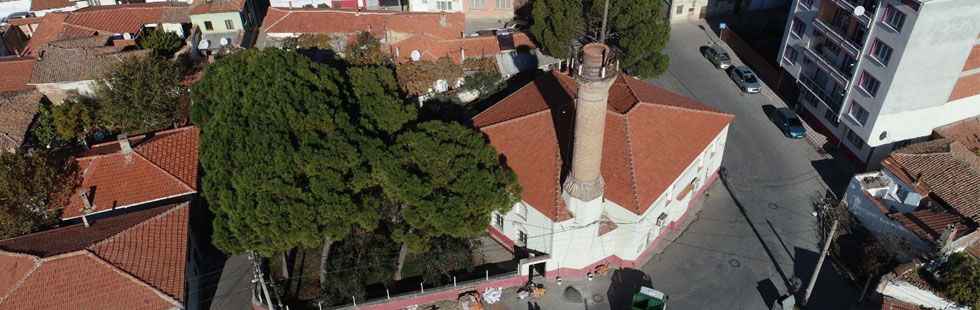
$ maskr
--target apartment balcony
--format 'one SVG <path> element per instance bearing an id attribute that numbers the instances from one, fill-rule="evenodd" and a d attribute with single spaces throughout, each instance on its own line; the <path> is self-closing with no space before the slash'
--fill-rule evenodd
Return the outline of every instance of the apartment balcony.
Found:
<path id="1" fill-rule="evenodd" d="M 874 9 L 877 3 L 870 6 L 866 5 L 868 1 L 864 1 L 864 5 L 865 11 L 862 15 L 855 16 L 853 13 L 858 4 L 856 2 L 849 0 L 830 0 L 834 3 L 845 10 L 853 16 L 867 28 L 870 24 L 874 13 Z"/>
<path id="2" fill-rule="evenodd" d="M 860 42 L 856 42 L 846 36 L 846 32 L 839 28 L 831 25 L 819 19 L 814 19 L 812 25 L 816 31 L 820 33 L 830 41 L 828 44 L 835 44 L 842 47 L 845 52 L 856 58 L 860 53 L 863 44 Z"/>
<path id="3" fill-rule="evenodd" d="M 835 114 L 840 112 L 843 101 L 844 93 L 832 93 L 824 89 L 823 85 L 820 85 L 810 77 L 801 73 L 798 77 L 798 84 L 811 93 L 825 105 L 829 107 Z"/>
<path id="4" fill-rule="evenodd" d="M 821 50 L 822 46 L 818 45 L 805 48 L 804 51 L 804 56 L 819 67 L 822 71 L 829 73 L 832 79 L 841 85 L 847 85 L 851 75 L 847 72 L 842 71 L 838 66 L 836 66 L 820 52 L 814 50 Z"/>

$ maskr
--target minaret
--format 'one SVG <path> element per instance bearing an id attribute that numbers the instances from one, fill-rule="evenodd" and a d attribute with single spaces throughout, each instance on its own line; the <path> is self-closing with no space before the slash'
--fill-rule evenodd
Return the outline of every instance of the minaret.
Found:
<path id="1" fill-rule="evenodd" d="M 583 47 L 584 58 L 582 62 L 576 70 L 575 79 L 578 86 L 574 132 L 574 138 L 571 175 L 567 177 L 563 185 L 563 195 L 577 224 L 589 224 L 599 220 L 602 212 L 602 200 L 604 185 L 600 170 L 605 123 L 609 90 L 617 75 L 617 65 L 612 59 L 609 47 L 600 43 L 590 43 Z"/>

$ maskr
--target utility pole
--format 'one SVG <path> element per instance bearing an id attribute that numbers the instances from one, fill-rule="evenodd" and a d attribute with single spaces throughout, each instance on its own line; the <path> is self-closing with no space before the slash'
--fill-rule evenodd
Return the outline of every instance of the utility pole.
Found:
<path id="1" fill-rule="evenodd" d="M 607 21 L 609 4 L 609 0 L 605 0 L 603 16 L 602 22 L 601 26 L 600 39 L 598 43 L 605 44 L 606 39 L 606 35 Z"/>
<path id="2" fill-rule="evenodd" d="M 838 221 L 839 220 L 835 219 L 832 225 L 832 227 L 827 237 L 821 254 L 819 258 L 813 274 L 811 278 L 807 288 L 803 299 L 801 304 L 805 306 L 809 299 L 823 263 L 825 258 L 828 253 L 831 244 L 833 240 L 836 229 L 838 225 Z"/>
<path id="3" fill-rule="evenodd" d="M 252 252 L 250 256 L 252 259 L 254 271 L 254 275 L 257 276 L 255 280 L 259 282 L 260 284 L 269 310 L 276 310 L 272 302 L 271 297 L 265 282 L 261 267 L 258 261 L 258 256 L 256 252 Z"/>

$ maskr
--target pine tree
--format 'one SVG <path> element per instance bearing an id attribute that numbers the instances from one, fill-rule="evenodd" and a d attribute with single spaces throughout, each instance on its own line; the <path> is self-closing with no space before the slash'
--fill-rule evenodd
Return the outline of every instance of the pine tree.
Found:
<path id="1" fill-rule="evenodd" d="M 171 125 L 175 108 L 173 104 L 184 90 L 178 83 L 182 69 L 171 61 L 155 55 L 149 55 L 144 57 L 133 56 L 109 67 L 97 81 L 95 96 L 99 104 L 98 118 L 101 126 L 110 131 L 137 134 L 163 129 Z"/>
<path id="2" fill-rule="evenodd" d="M 659 76 L 666 72 L 669 65 L 669 57 L 662 52 L 670 36 L 670 25 L 663 13 L 663 1 L 643 1 L 609 0 L 608 23 L 605 35 L 606 43 L 617 51 L 621 68 L 631 75 L 642 77 Z M 568 58 L 581 46 L 587 43 L 596 42 L 602 37 L 601 28 L 605 0 L 546 0 L 534 2 L 533 19 L 531 29 L 536 41 L 540 43 L 549 54 L 558 58 Z"/>

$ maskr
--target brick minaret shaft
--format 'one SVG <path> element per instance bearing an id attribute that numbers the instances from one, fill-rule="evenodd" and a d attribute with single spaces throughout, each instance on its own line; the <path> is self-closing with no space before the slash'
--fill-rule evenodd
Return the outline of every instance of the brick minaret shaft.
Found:
<path id="1" fill-rule="evenodd" d="M 603 195 L 604 185 L 600 170 L 605 123 L 609 90 L 617 76 L 616 72 L 617 68 L 611 59 L 608 46 L 598 43 L 591 43 L 583 46 L 584 58 L 575 75 L 575 79 L 578 86 L 574 132 L 574 140 L 572 160 L 572 172 L 570 177 L 566 178 L 563 187 L 568 195 L 585 202 L 599 198 Z"/>

